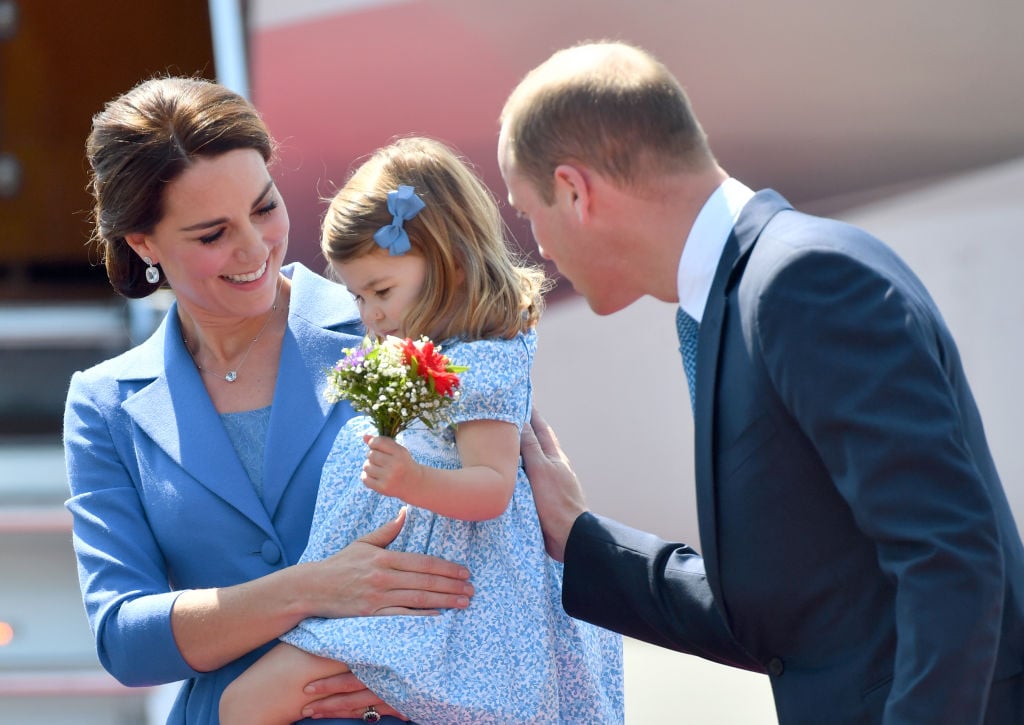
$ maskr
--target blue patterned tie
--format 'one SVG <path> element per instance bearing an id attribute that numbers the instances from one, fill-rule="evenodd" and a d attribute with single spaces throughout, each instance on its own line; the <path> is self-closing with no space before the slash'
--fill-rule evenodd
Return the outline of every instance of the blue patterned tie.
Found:
<path id="1" fill-rule="evenodd" d="M 699 325 L 696 320 L 680 307 L 677 311 L 676 319 L 677 323 L 677 330 L 680 342 L 680 351 L 682 358 L 684 370 L 687 378 L 692 408 L 695 404 L 696 357 Z"/>

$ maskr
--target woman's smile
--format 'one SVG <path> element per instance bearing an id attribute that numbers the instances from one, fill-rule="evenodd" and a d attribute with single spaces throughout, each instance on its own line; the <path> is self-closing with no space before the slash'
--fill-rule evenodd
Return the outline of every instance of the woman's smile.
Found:
<path id="1" fill-rule="evenodd" d="M 230 282 L 237 283 L 246 283 L 258 280 L 267 272 L 267 263 L 265 260 L 260 268 L 253 272 L 234 275 L 222 275 L 222 278 Z"/>

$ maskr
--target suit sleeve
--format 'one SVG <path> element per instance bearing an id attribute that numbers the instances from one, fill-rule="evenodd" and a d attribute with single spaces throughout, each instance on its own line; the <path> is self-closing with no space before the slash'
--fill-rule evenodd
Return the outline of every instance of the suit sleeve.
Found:
<path id="1" fill-rule="evenodd" d="M 72 378 L 64 419 L 64 445 L 71 496 L 66 505 L 73 516 L 73 539 L 86 612 L 95 638 L 98 656 L 103 667 L 126 686 L 146 686 L 176 681 L 199 675 L 182 659 L 171 630 L 171 611 L 178 592 L 171 592 L 163 558 L 147 522 L 138 494 L 111 432 L 111 420 L 100 411 L 116 409 L 117 402 L 99 405 L 90 396 L 94 392 L 80 372 Z"/>
<path id="2" fill-rule="evenodd" d="M 715 604 L 705 574 L 703 559 L 687 545 L 669 542 L 596 515 L 584 513 L 574 523 L 566 548 L 562 605 L 571 616 L 643 641 L 724 664 L 759 672 L 765 669 L 739 646 L 728 632 Z"/>
<path id="3" fill-rule="evenodd" d="M 885 714 L 885 723 L 982 722 L 997 651 L 1004 586 L 1004 570 L 996 514 L 983 476 L 970 448 L 974 416 L 960 409 L 968 398 L 955 348 L 931 300 L 909 270 L 890 259 L 880 265 L 830 250 L 806 249 L 781 264 L 761 293 L 755 337 L 781 400 L 815 448 L 864 535 L 874 542 L 881 570 L 895 582 L 897 645 L 892 686 Z"/>

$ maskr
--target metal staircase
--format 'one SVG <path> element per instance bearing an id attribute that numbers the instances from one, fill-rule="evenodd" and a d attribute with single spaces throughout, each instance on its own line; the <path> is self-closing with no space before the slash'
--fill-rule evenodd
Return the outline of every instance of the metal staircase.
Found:
<path id="1" fill-rule="evenodd" d="M 126 348 L 132 338 L 132 320 L 137 318 L 123 302 L 67 305 L 0 304 L 0 725 L 26 725 L 43 722 L 53 725 L 140 725 L 147 722 L 148 690 L 124 688 L 100 668 L 81 601 L 71 539 L 71 518 L 62 505 L 68 494 L 60 435 L 63 401 L 71 373 Z"/>

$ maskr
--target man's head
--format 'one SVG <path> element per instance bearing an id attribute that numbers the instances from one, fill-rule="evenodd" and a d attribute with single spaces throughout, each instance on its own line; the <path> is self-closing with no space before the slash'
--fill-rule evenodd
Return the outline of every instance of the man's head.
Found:
<path id="1" fill-rule="evenodd" d="M 552 203 L 553 172 L 560 163 L 581 163 L 624 186 L 643 185 L 651 174 L 702 170 L 714 162 L 704 133 L 679 82 L 658 60 L 639 48 L 619 42 L 600 42 L 580 45 L 561 50 L 526 75 L 510 95 L 501 114 L 502 138 L 521 175 L 535 186 L 544 202 Z"/>
<path id="2" fill-rule="evenodd" d="M 529 221 L 542 255 L 552 260 L 599 315 L 615 312 L 651 290 L 637 279 L 641 247 L 636 232 L 651 220 L 636 218 L 635 211 L 669 194 L 679 179 L 719 170 L 701 127 L 680 84 L 662 64 L 640 48 L 617 42 L 600 42 L 575 46 L 558 52 L 525 76 L 509 97 L 502 112 L 498 154 L 499 165 L 509 191 L 509 202 Z"/>

